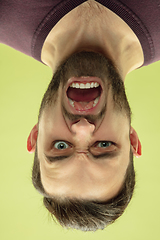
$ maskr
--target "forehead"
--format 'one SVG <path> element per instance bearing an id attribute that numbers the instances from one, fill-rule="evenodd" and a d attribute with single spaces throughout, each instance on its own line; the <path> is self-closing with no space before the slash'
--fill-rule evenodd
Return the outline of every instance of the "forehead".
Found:
<path id="1" fill-rule="evenodd" d="M 40 171 L 42 183 L 46 192 L 51 195 L 54 196 L 68 197 L 89 199 L 100 200 L 100 201 L 107 200 L 117 195 L 121 188 L 125 179 L 126 173 L 129 163 L 129 153 L 126 152 L 126 154 L 122 154 L 118 159 L 113 159 L 110 161 L 106 161 L 96 162 L 85 160 L 85 156 L 80 156 L 74 157 L 68 161 L 58 162 L 55 164 L 48 164 L 44 159 L 40 158 Z"/>

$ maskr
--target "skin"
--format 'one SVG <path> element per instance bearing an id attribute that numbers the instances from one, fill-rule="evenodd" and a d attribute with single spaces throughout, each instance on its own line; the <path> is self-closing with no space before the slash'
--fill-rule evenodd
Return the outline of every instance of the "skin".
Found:
<path id="1" fill-rule="evenodd" d="M 34 152 L 37 143 L 38 149 L 38 155 L 40 162 L 40 166 L 42 183 L 47 193 L 51 195 L 56 196 L 75 198 L 92 199 L 102 201 L 107 200 L 117 195 L 122 186 L 129 161 L 130 147 L 137 158 L 141 155 L 141 145 L 136 132 L 130 125 L 128 117 L 124 113 L 116 110 L 113 105 L 113 101 L 111 91 L 107 94 L 103 91 L 103 96 L 99 106 L 92 114 L 97 115 L 104 105 L 107 98 L 107 110 L 102 118 L 93 123 L 86 120 L 87 113 L 83 112 L 84 117 L 80 117 L 76 122 L 71 120 L 65 116 L 62 106 L 65 101 L 65 106 L 70 113 L 72 113 L 71 109 L 64 99 L 66 88 L 59 87 L 56 103 L 44 109 L 41 116 L 39 123 L 35 125 L 30 134 L 28 140 L 28 148 L 29 152 Z M 50 67 L 54 73 L 61 62 L 67 57 L 76 52 L 89 51 L 100 52 L 105 56 L 109 56 L 114 63 L 119 73 L 123 80 L 129 72 L 143 64 L 143 53 L 139 41 L 130 28 L 117 16 L 109 10 L 98 3 L 89 0 L 72 11 L 59 21 L 59 23 L 52 29 L 45 42 L 42 51 L 42 61 Z M 108 157 L 96 158 L 92 155 L 100 155 L 105 153 L 111 154 Z M 58 149 L 57 141 L 63 142 L 65 149 Z M 69 156 L 60 160 L 52 160 L 56 156 Z M 108 142 L 106 146 L 101 145 L 102 141 Z M 48 156 L 52 162 L 49 161 L 46 156 Z"/>
<path id="2" fill-rule="evenodd" d="M 62 61 L 74 53 L 85 50 L 88 51 L 100 52 L 105 56 L 110 58 L 117 68 L 122 78 L 125 79 L 125 77 L 128 73 L 142 65 L 144 60 L 142 48 L 138 39 L 134 33 L 124 21 L 111 11 L 102 5 L 92 0 L 84 3 L 67 14 L 59 21 L 51 31 L 47 37 L 42 49 L 41 57 L 43 62 L 51 68 L 53 73 L 54 73 Z"/>

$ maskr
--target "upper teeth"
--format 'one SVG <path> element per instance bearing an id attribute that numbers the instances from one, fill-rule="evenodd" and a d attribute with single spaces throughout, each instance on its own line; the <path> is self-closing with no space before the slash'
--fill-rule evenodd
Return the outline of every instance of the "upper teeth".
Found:
<path id="1" fill-rule="evenodd" d="M 97 87 L 99 86 L 99 83 L 95 82 L 90 82 L 92 83 L 73 83 L 69 86 L 73 88 L 87 89 Z"/>

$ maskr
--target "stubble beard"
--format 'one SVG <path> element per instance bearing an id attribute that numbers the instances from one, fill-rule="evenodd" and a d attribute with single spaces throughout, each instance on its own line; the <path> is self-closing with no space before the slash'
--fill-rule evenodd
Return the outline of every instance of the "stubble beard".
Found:
<path id="1" fill-rule="evenodd" d="M 55 104 L 58 96 L 58 91 L 61 87 L 63 89 L 67 82 L 71 77 L 75 77 L 90 76 L 97 77 L 101 79 L 105 87 L 106 99 L 107 101 L 107 93 L 111 87 L 113 97 L 114 107 L 119 111 L 123 111 L 127 116 L 131 123 L 131 110 L 129 106 L 125 92 L 124 84 L 117 70 L 111 61 L 99 53 L 91 52 L 80 52 L 72 55 L 67 59 L 63 62 L 60 65 L 55 72 L 46 92 L 43 97 L 39 113 L 39 120 L 42 113 L 45 108 Z M 103 117 L 106 110 L 107 106 L 106 103 L 101 112 L 96 116 L 87 116 L 86 118 L 90 119 L 94 119 Z M 77 119 L 79 116 L 75 116 L 70 114 L 65 108 L 63 104 L 63 114 L 68 117 Z"/>

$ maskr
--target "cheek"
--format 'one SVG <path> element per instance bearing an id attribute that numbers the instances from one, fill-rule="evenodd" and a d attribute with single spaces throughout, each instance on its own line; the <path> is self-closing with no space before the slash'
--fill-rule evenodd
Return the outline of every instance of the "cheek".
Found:
<path id="1" fill-rule="evenodd" d="M 47 117 L 49 118 L 43 119 L 42 123 L 41 121 L 39 127 L 38 142 L 39 148 L 43 151 L 50 151 L 52 147 L 52 142 L 58 140 L 65 140 L 69 142 L 70 140 L 70 133 L 68 128 L 62 116 L 56 116 L 55 118 L 50 116 Z"/>
<path id="2" fill-rule="evenodd" d="M 121 146 L 125 146 L 127 142 L 128 145 L 129 140 L 129 136 L 130 126 L 127 118 L 122 116 L 115 113 L 111 114 L 107 113 L 107 114 L 103 120 L 103 121 L 96 133 L 97 138 L 114 142 L 118 145 Z"/>

